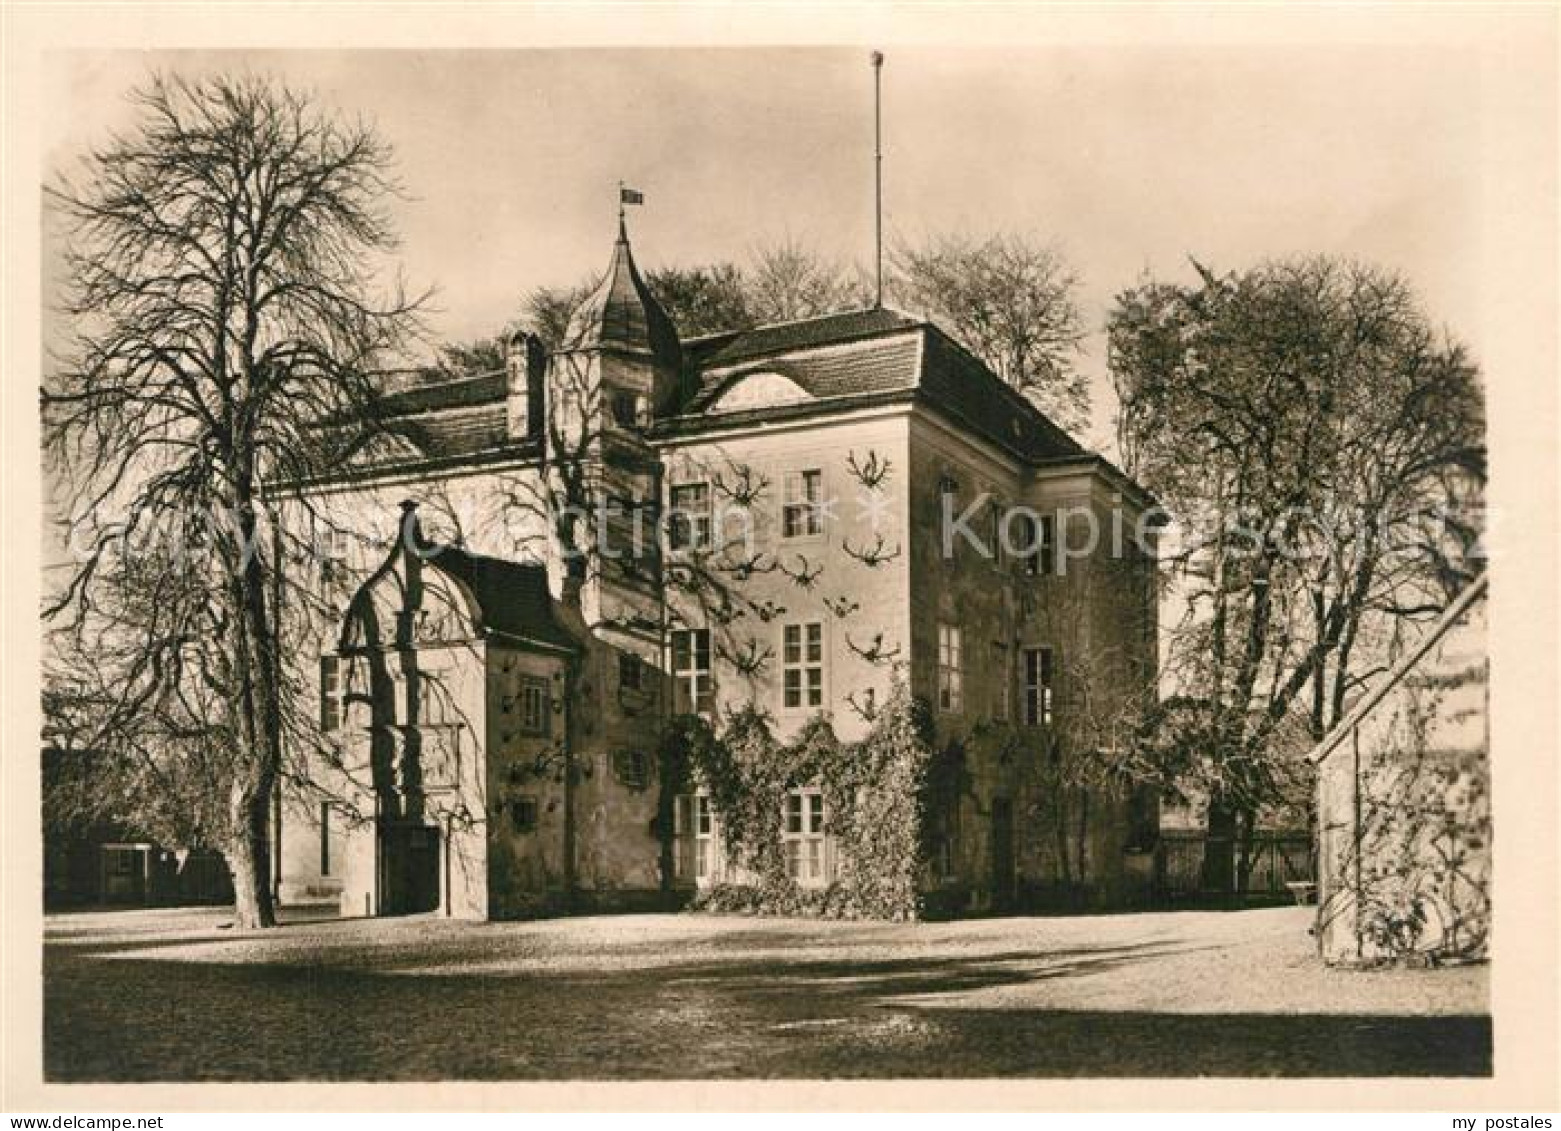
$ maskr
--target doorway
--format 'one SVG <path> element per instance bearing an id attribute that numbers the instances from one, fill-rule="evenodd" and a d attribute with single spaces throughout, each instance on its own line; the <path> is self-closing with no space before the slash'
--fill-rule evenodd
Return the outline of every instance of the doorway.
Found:
<path id="1" fill-rule="evenodd" d="M 382 915 L 411 915 L 439 910 L 441 902 L 440 866 L 442 837 L 439 828 L 415 823 L 395 823 L 383 826 L 381 832 L 380 906 Z"/>

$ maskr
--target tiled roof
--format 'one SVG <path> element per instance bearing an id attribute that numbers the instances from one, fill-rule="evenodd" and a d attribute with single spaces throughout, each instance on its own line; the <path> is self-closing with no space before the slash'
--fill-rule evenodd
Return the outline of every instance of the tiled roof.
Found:
<path id="1" fill-rule="evenodd" d="M 889 308 L 851 312 L 692 339 L 681 350 L 687 394 L 679 415 L 659 423 L 658 432 L 688 434 L 715 425 L 726 427 L 764 419 L 767 412 L 780 418 L 845 408 L 865 399 L 878 404 L 902 394 L 934 407 L 990 441 L 1031 462 L 1079 458 L 1090 453 L 979 360 L 934 326 Z M 506 431 L 506 376 L 502 370 L 403 389 L 382 398 L 384 428 L 414 444 L 431 461 L 456 459 L 501 449 L 511 442 Z M 599 290 L 594 333 L 652 342 L 662 333 L 649 323 L 634 325 L 633 310 L 660 312 L 652 297 L 646 306 L 636 298 L 625 307 L 615 289 L 644 287 L 623 244 L 619 247 L 624 261 Z M 709 413 L 721 394 L 745 376 L 763 371 L 783 374 L 816 400 L 782 409 L 758 407 L 734 414 Z"/>
<path id="2" fill-rule="evenodd" d="M 689 344 L 689 356 L 700 368 L 698 387 L 684 409 L 685 415 L 705 413 L 727 388 L 746 374 L 762 371 L 782 374 L 818 399 L 854 398 L 901 389 L 946 412 L 986 438 L 1032 461 L 1084 455 L 1086 450 L 981 362 L 933 325 L 888 309 L 855 312 L 698 340 Z"/>
<path id="3" fill-rule="evenodd" d="M 382 413 L 387 416 L 399 416 L 503 401 L 506 393 L 506 374 L 502 369 L 451 380 L 427 383 L 384 395 L 378 401 Z"/>
<path id="4" fill-rule="evenodd" d="M 930 324 L 924 336 L 925 350 L 921 367 L 920 391 L 926 400 L 958 417 L 977 432 L 1033 461 L 1085 454 L 1085 449 L 980 361 Z"/>
<path id="5" fill-rule="evenodd" d="M 687 413 L 705 412 L 734 382 L 755 371 L 777 372 L 793 381 L 813 397 L 822 399 L 908 387 L 914 383 L 920 345 L 915 333 L 901 333 L 857 341 L 838 347 L 827 346 L 801 350 L 778 360 L 757 358 L 723 368 L 708 365 L 699 375 L 700 385 L 683 410 Z"/>
<path id="6" fill-rule="evenodd" d="M 681 349 L 675 326 L 637 270 L 625 231 L 620 224 L 620 233 L 608 271 L 602 282 L 574 313 L 565 336 L 564 349 L 614 347 L 650 353 L 659 365 L 675 370 L 680 366 Z"/>
<path id="7" fill-rule="evenodd" d="M 573 651 L 577 644 L 556 620 L 545 567 L 539 564 L 521 563 L 473 554 L 459 547 L 445 546 L 428 558 L 429 564 L 469 589 L 478 603 L 484 629 L 520 640 Z"/>
<path id="8" fill-rule="evenodd" d="M 726 366 L 748 359 L 824 345 L 834 345 L 861 338 L 915 328 L 922 323 L 886 307 L 849 312 L 725 333 L 692 340 L 684 344 L 691 363 L 702 369 Z"/>
<path id="9" fill-rule="evenodd" d="M 458 411 L 429 411 L 419 414 L 409 414 L 384 422 L 384 430 L 392 435 L 404 437 L 430 458 L 435 458 L 472 453 L 503 445 L 509 442 L 506 407 L 501 399 L 496 405 L 483 405 Z"/>

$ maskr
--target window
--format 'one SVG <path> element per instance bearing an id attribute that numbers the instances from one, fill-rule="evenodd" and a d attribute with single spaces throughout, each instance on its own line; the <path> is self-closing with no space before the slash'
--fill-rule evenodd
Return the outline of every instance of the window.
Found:
<path id="1" fill-rule="evenodd" d="M 940 711 L 955 712 L 962 710 L 962 656 L 961 631 L 957 626 L 940 624 L 938 628 L 938 703 Z"/>
<path id="2" fill-rule="evenodd" d="M 1055 515 L 1044 515 L 1039 517 L 1039 536 L 1036 557 L 1036 569 L 1039 574 L 1049 576 L 1058 573 L 1057 563 L 1058 547 L 1056 521 Z"/>
<path id="3" fill-rule="evenodd" d="M 670 512 L 669 540 L 672 550 L 697 550 L 710 548 L 712 544 L 711 494 L 708 483 L 691 483 L 672 487 L 670 493 Z"/>
<path id="4" fill-rule="evenodd" d="M 321 802 L 319 813 L 320 839 L 320 873 L 323 878 L 331 875 L 330 833 L 330 818 L 331 806 L 329 802 Z"/>
<path id="5" fill-rule="evenodd" d="M 819 885 L 826 881 L 824 842 L 824 808 L 822 793 L 817 788 L 789 791 L 786 800 L 784 835 L 787 857 L 787 875 L 801 885 Z"/>
<path id="6" fill-rule="evenodd" d="M 332 732 L 338 729 L 341 723 L 341 711 L 340 659 L 335 656 L 321 656 L 320 661 L 320 727 L 323 732 Z"/>
<path id="7" fill-rule="evenodd" d="M 611 757 L 611 764 L 614 776 L 621 785 L 637 791 L 647 788 L 649 784 L 651 761 L 650 756 L 642 750 L 631 748 L 622 748 L 614 751 Z"/>
<path id="8" fill-rule="evenodd" d="M 619 657 L 619 684 L 621 691 L 642 692 L 645 688 L 645 666 L 640 656 L 633 653 L 621 653 Z"/>
<path id="9" fill-rule="evenodd" d="M 527 834 L 535 831 L 539 818 L 539 800 L 533 795 L 524 795 L 509 800 L 508 809 L 512 831 L 518 834 Z"/>
<path id="10" fill-rule="evenodd" d="M 1057 570 L 1056 520 L 1054 515 L 1027 515 L 1020 515 L 1020 523 L 1016 536 L 1023 563 L 1023 573 L 1028 576 L 1043 576 L 1055 574 Z"/>
<path id="11" fill-rule="evenodd" d="M 816 468 L 787 474 L 785 481 L 785 494 L 783 510 L 783 537 L 790 538 L 817 535 L 822 532 L 822 472 Z"/>
<path id="12" fill-rule="evenodd" d="M 674 810 L 675 869 L 677 878 L 685 882 L 698 882 L 710 876 L 713 863 L 713 824 L 709 796 L 704 794 L 678 796 Z"/>
<path id="13" fill-rule="evenodd" d="M 1047 646 L 1024 649 L 1025 692 L 1024 697 L 1024 723 L 1029 726 L 1051 725 L 1053 721 L 1054 675 L 1053 650 Z"/>
<path id="14" fill-rule="evenodd" d="M 551 710 L 549 688 L 546 679 L 527 677 L 522 680 L 519 696 L 520 728 L 523 733 L 535 735 L 546 735 L 550 732 Z"/>
<path id="15" fill-rule="evenodd" d="M 674 711 L 681 714 L 707 714 L 713 711 L 714 703 L 711 663 L 710 634 L 708 629 L 675 630 L 672 634 L 672 664 L 675 696 Z"/>
<path id="16" fill-rule="evenodd" d="M 994 642 L 992 646 L 991 665 L 993 684 L 992 709 L 991 716 L 995 721 L 1006 722 L 1010 716 L 1011 686 L 1012 682 L 1011 655 L 1008 645 L 1002 642 Z"/>
<path id="17" fill-rule="evenodd" d="M 783 706 L 787 709 L 815 708 L 823 706 L 823 674 L 822 625 L 819 621 L 802 624 L 786 625 L 783 630 Z"/>
<path id="18" fill-rule="evenodd" d="M 611 410 L 613 422 L 619 429 L 632 429 L 648 425 L 645 397 L 630 391 L 618 390 L 613 392 L 611 399 Z"/>

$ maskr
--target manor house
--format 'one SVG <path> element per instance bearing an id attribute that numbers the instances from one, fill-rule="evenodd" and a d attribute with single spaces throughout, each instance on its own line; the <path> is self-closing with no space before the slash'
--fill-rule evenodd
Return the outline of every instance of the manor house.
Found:
<path id="1" fill-rule="evenodd" d="M 388 390 L 375 436 L 344 456 L 339 473 L 301 489 L 300 520 L 317 526 L 321 548 L 317 733 L 295 743 L 289 791 L 278 807 L 277 881 L 283 901 L 337 900 L 345 914 L 433 913 L 477 920 L 573 909 L 677 906 L 710 886 L 743 882 L 721 839 L 723 813 L 696 780 L 669 797 L 657 754 L 671 720 L 755 704 L 783 738 L 823 714 L 843 741 L 861 738 L 899 680 L 929 708 L 947 788 L 921 811 L 926 905 L 961 914 L 1066 900 L 1117 906 L 1143 898 L 1149 883 L 1155 805 L 1114 768 L 1121 728 L 1156 680 L 1156 600 L 1152 553 L 1136 535 L 1153 500 L 1103 458 L 1080 445 L 966 349 L 929 322 L 881 307 L 684 339 L 640 273 L 622 225 L 604 278 L 551 349 L 527 333 L 509 339 L 502 370 L 405 383 Z M 812 781 L 796 781 L 774 807 L 789 882 L 806 891 L 839 883 L 844 865 L 825 797 Z"/>

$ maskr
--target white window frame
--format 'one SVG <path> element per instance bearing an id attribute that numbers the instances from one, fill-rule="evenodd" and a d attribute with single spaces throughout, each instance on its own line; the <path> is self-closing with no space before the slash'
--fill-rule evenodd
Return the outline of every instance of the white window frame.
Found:
<path id="1" fill-rule="evenodd" d="M 789 541 L 823 536 L 823 472 L 821 468 L 807 468 L 785 473 L 782 513 L 782 537 Z"/>
<path id="2" fill-rule="evenodd" d="M 938 625 L 938 652 L 937 675 L 938 706 L 941 713 L 960 713 L 963 709 L 963 640 L 960 626 L 941 621 Z"/>
<path id="3" fill-rule="evenodd" d="M 827 702 L 827 645 L 822 621 L 803 621 L 783 625 L 781 630 L 782 710 L 788 712 L 822 710 Z M 791 702 L 795 691 L 796 702 Z"/>
<path id="4" fill-rule="evenodd" d="M 829 862 L 827 856 L 825 827 L 826 815 L 822 791 L 814 786 L 787 791 L 782 828 L 788 877 L 801 887 L 824 887 L 829 881 Z"/>
<path id="5" fill-rule="evenodd" d="M 668 535 L 670 548 L 674 551 L 692 551 L 707 550 L 713 547 L 713 495 L 709 481 L 691 481 L 672 485 L 669 490 L 669 520 Z M 687 509 L 679 504 L 679 493 L 702 491 L 702 505 L 697 509 Z"/>
<path id="6" fill-rule="evenodd" d="M 669 666 L 674 680 L 674 708 L 677 713 L 708 715 L 714 712 L 713 652 L 709 628 L 687 628 L 674 630 L 669 641 Z M 686 655 L 680 656 L 680 641 L 686 642 Z M 699 662 L 702 651 L 704 660 L 703 667 Z"/>
<path id="7" fill-rule="evenodd" d="M 1025 686 L 1024 697 L 1024 724 L 1033 727 L 1055 725 L 1056 658 L 1054 649 L 1047 645 L 1026 646 L 1023 653 Z"/>
<path id="8" fill-rule="evenodd" d="M 680 882 L 698 884 L 714 879 L 716 866 L 715 847 L 715 819 L 708 792 L 698 791 L 691 794 L 677 795 L 674 805 L 674 875 Z"/>
<path id="9" fill-rule="evenodd" d="M 524 734 L 534 736 L 547 736 L 551 730 L 551 693 L 548 681 L 543 676 L 522 676 L 516 699 L 519 730 Z"/>

